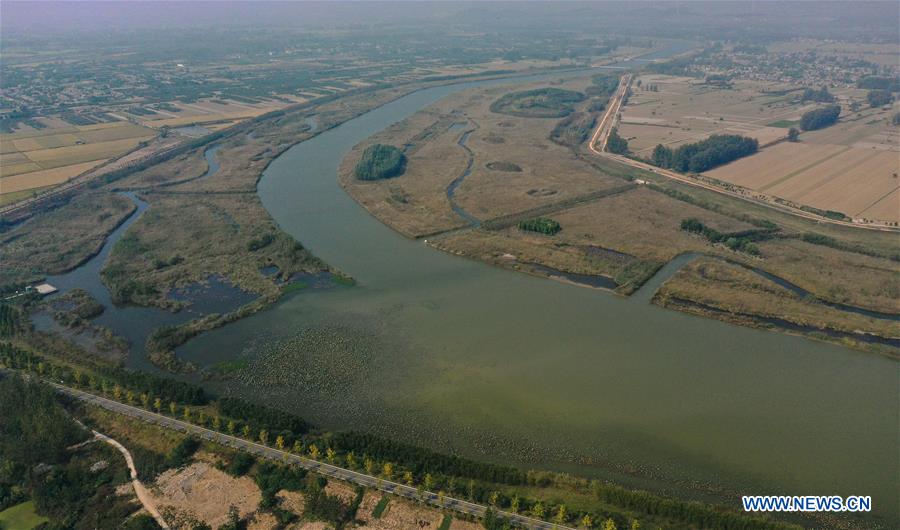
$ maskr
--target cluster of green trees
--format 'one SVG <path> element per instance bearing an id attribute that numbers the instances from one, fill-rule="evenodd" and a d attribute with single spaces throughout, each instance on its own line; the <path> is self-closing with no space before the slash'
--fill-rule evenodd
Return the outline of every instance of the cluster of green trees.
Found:
<path id="1" fill-rule="evenodd" d="M 357 179 L 364 180 L 376 180 L 394 177 L 400 175 L 405 171 L 406 161 L 406 157 L 401 150 L 391 145 L 379 144 L 375 144 L 366 148 L 356 166 L 354 172 Z"/>
<path id="2" fill-rule="evenodd" d="M 870 90 L 867 94 L 867 100 L 870 106 L 874 108 L 891 104 L 894 100 L 893 94 L 888 90 L 877 89 L 875 90 Z"/>
<path id="3" fill-rule="evenodd" d="M 289 431 L 294 434 L 299 435 L 308 433 L 311 427 L 306 421 L 292 414 L 277 409 L 231 397 L 218 398 L 217 407 L 220 413 L 224 416 L 236 418 L 252 418 L 253 423 L 252 427 L 256 429 L 265 427 L 277 431 Z"/>
<path id="4" fill-rule="evenodd" d="M 565 116 L 574 111 L 574 105 L 584 100 L 586 96 L 580 92 L 552 87 L 548 87 L 505 94 L 490 105 L 491 112 L 523 117 L 544 117 L 549 118 Z"/>
<path id="5" fill-rule="evenodd" d="M 0 303 L 0 336 L 5 337 L 11 336 L 15 334 L 17 330 L 19 319 L 19 311 L 11 305 L 4 303 Z"/>
<path id="6" fill-rule="evenodd" d="M 561 226 L 557 221 L 547 218 L 539 217 L 519 222 L 517 226 L 521 230 L 541 233 L 547 235 L 554 235 L 561 230 Z"/>
<path id="7" fill-rule="evenodd" d="M 822 108 L 812 110 L 807 112 L 802 115 L 800 123 L 801 129 L 807 131 L 820 129 L 836 123 L 841 111 L 840 105 L 830 105 Z"/>
<path id="8" fill-rule="evenodd" d="M 759 255 L 760 251 L 754 241 L 770 238 L 773 231 L 765 230 L 753 230 L 735 233 L 722 233 L 712 228 L 705 225 L 695 218 L 688 218 L 681 221 L 681 229 L 689 232 L 701 234 L 709 241 L 713 243 L 721 243 L 732 250 L 744 252 L 753 255 Z"/>
<path id="9" fill-rule="evenodd" d="M 857 83 L 858 88 L 873 90 L 887 90 L 893 92 L 900 91 L 900 78 L 896 77 L 872 76 L 862 77 Z"/>
<path id="10" fill-rule="evenodd" d="M 628 153 L 628 142 L 618 134 L 617 128 L 613 128 L 610 133 L 607 143 L 607 148 L 610 152 L 618 154 L 624 154 Z"/>
<path id="11" fill-rule="evenodd" d="M 88 438 L 90 434 L 79 427 L 65 411 L 52 388 L 14 376 L 0 374 L 0 461 L 0 511 L 29 498 L 33 499 L 37 513 L 51 520 L 42 527 L 50 530 L 76 528 L 119 528 L 137 510 L 129 498 L 116 496 L 115 487 L 128 479 L 120 454 L 104 444 L 96 444 L 74 451 L 68 448 Z M 99 470 L 93 465 L 102 459 L 111 464 Z"/>
<path id="12" fill-rule="evenodd" d="M 591 76 L 592 84 L 585 89 L 585 94 L 592 96 L 596 96 L 604 98 L 609 98 L 616 90 L 620 81 L 617 74 L 602 73 Z"/>
<path id="13" fill-rule="evenodd" d="M 827 87 L 823 86 L 819 89 L 805 88 L 801 97 L 802 102 L 810 101 L 828 103 L 835 101 L 835 96 L 828 91 Z"/>
<path id="14" fill-rule="evenodd" d="M 732 161 L 755 153 L 758 149 L 758 140 L 738 135 L 713 135 L 701 141 L 680 146 L 674 150 L 662 144 L 656 146 L 651 156 L 651 162 L 660 167 L 673 169 L 683 172 L 702 172 Z"/>
<path id="15" fill-rule="evenodd" d="M 61 364 L 49 362 L 42 357 L 7 342 L 1 342 L 0 347 L 0 364 L 13 369 L 24 370 L 68 384 L 106 393 L 113 393 L 117 387 L 122 397 L 130 391 L 133 398 L 142 394 L 157 397 L 162 400 L 193 405 L 204 405 L 208 403 L 208 398 L 202 387 L 183 382 L 161 377 L 145 372 L 128 370 L 119 366 L 102 365 L 96 368 L 97 375 L 87 375 L 79 370 Z"/>
<path id="16" fill-rule="evenodd" d="M 480 462 L 451 455 L 447 455 L 409 444 L 364 433 L 354 432 L 335 433 L 330 442 L 336 450 L 347 453 L 356 452 L 381 460 L 395 462 L 416 475 L 423 476 L 427 473 L 438 473 L 450 476 L 455 476 L 505 484 L 524 484 L 526 477 L 525 473 L 512 467 Z"/>
<path id="17" fill-rule="evenodd" d="M 151 482 L 160 474 L 170 469 L 182 467 L 190 463 L 193 455 L 200 448 L 200 442 L 195 437 L 185 437 L 166 455 L 139 445 L 131 446 L 130 451 L 140 480 Z"/>
<path id="18" fill-rule="evenodd" d="M 558 122 L 551 132 L 550 139 L 555 142 L 565 146 L 575 147 L 585 142 L 592 133 L 595 122 L 595 116 L 589 112 L 575 112 L 570 114 Z"/>

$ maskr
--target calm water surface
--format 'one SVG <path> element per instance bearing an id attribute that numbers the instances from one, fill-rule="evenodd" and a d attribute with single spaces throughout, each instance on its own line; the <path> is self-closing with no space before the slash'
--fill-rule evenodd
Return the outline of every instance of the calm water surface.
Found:
<path id="1" fill-rule="evenodd" d="M 663 491 L 685 491 L 693 485 L 721 488 L 721 492 L 871 495 L 881 516 L 897 516 L 898 478 L 898 363 L 887 359 L 797 337 L 742 328 L 659 308 L 648 302 L 660 282 L 679 265 L 671 264 L 631 299 L 502 270 L 439 252 L 395 233 L 360 208 L 337 184 L 336 172 L 343 155 L 358 142 L 451 93 L 487 83 L 475 82 L 417 91 L 291 148 L 270 165 L 258 186 L 261 200 L 280 226 L 325 261 L 356 278 L 358 287 L 297 294 L 268 310 L 190 341 L 179 353 L 195 363 L 208 364 L 239 356 L 258 357 L 302 330 L 343 323 L 379 343 L 379 352 L 341 370 L 351 371 L 344 392 L 326 394 L 301 380 L 275 389 L 234 382 L 219 385 L 222 390 L 270 400 L 330 428 L 367 429 L 474 456 L 614 478 Z M 295 368 L 301 373 L 309 359 L 298 350 Z"/>

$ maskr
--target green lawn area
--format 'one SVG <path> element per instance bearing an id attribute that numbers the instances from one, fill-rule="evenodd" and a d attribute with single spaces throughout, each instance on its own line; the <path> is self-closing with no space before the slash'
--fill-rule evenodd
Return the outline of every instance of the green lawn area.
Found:
<path id="1" fill-rule="evenodd" d="M 35 509 L 33 501 L 27 501 L 0 512 L 0 528 L 7 530 L 30 530 L 50 520 L 35 513 Z"/>

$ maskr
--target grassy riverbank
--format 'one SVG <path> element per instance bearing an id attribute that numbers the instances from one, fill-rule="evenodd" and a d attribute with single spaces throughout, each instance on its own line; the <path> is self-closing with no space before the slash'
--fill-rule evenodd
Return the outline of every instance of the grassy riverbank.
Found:
<path id="1" fill-rule="evenodd" d="M 587 275 L 602 283 L 612 279 L 619 293 L 632 294 L 663 264 L 688 251 L 719 257 L 775 275 L 811 293 L 814 300 L 897 314 L 900 263 L 893 234 L 816 223 L 755 204 L 670 181 L 652 173 L 632 169 L 586 153 L 583 142 L 559 145 L 559 128 L 572 121 L 523 117 L 500 111 L 496 102 L 509 102 L 541 85 L 533 83 L 516 86 L 478 88 L 451 95 L 363 142 L 346 155 L 338 178 L 349 194 L 381 221 L 409 237 L 428 237 L 428 244 L 447 252 L 538 275 Z M 767 329 L 788 329 L 777 324 L 778 320 L 810 328 L 789 330 L 859 349 L 896 356 L 897 347 L 817 333 L 815 329 L 874 334 L 883 341 L 894 336 L 889 320 L 873 319 L 822 303 L 785 303 L 784 293 L 750 289 L 719 280 L 687 282 L 687 272 L 669 286 L 672 296 L 661 294 L 655 301 L 670 308 Z M 384 183 L 361 183 L 348 176 L 363 149 L 375 142 L 412 146 L 405 175 Z M 472 168 L 454 194 L 454 201 L 482 222 L 480 227 L 457 231 L 464 221 L 453 212 L 445 192 L 451 181 L 463 173 L 468 163 Z M 711 240 L 681 228 L 684 219 L 694 219 L 718 233 L 740 235 L 741 239 Z M 559 224 L 553 234 L 539 234 L 518 228 L 516 223 L 543 216 Z M 675 298 L 708 302 L 726 315 L 666 301 Z M 567 102 L 586 120 L 596 102 Z M 587 79 L 554 83 L 559 87 L 584 91 Z M 518 172 L 496 171 L 497 159 Z M 470 130 L 464 146 L 458 144 L 463 130 Z M 738 308 L 755 318 L 738 317 Z"/>

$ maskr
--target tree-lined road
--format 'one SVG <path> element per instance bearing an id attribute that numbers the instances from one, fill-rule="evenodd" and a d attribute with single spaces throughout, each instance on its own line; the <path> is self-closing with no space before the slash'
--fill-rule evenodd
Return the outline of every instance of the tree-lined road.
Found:
<path id="1" fill-rule="evenodd" d="M 369 488 L 377 489 L 389 493 L 442 508 L 477 517 L 483 517 L 487 511 L 488 507 L 463 500 L 427 492 L 420 493 L 416 488 L 329 464 L 313 460 L 285 451 L 215 431 L 196 425 L 56 383 L 49 382 L 60 393 L 113 412 L 128 416 L 169 429 L 175 430 L 271 460 L 296 465 L 310 471 Z M 495 510 L 497 515 L 525 528 L 540 530 L 551 529 L 574 530 L 568 527 L 521 515 Z"/>
<path id="2" fill-rule="evenodd" d="M 602 154 L 605 152 L 607 143 L 612 130 L 615 126 L 617 118 L 628 90 L 633 79 L 633 74 L 628 73 L 622 76 L 618 87 L 616 91 L 610 99 L 608 107 L 604 115 L 601 119 L 596 129 L 589 142 L 589 149 L 596 154 Z"/>

